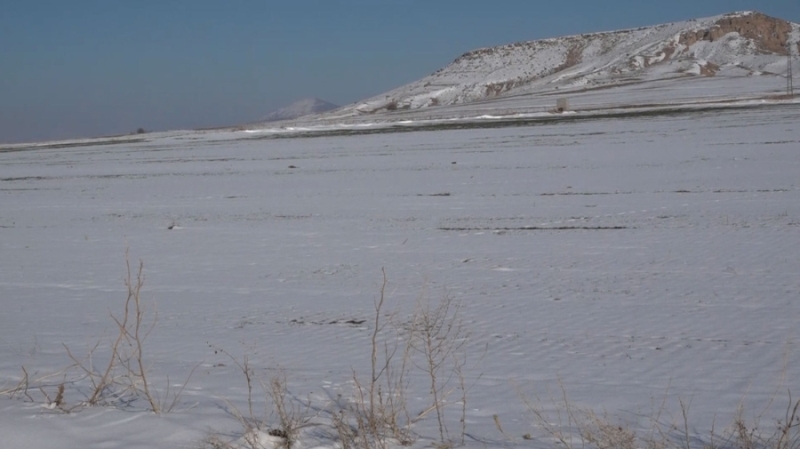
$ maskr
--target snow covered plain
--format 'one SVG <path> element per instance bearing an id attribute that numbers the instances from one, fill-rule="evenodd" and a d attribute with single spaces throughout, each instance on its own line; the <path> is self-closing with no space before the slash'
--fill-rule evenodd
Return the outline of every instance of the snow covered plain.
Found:
<path id="1" fill-rule="evenodd" d="M 25 366 L 31 377 L 56 372 L 71 364 L 62 343 L 82 356 L 100 339 L 106 345 L 116 329 L 108 313 L 120 313 L 125 297 L 125 251 L 145 266 L 144 301 L 159 318 L 145 345 L 151 385 L 162 394 L 169 381 L 174 392 L 199 363 L 175 410 L 156 417 L 142 398 L 123 406 L 91 407 L 67 414 L 45 407 L 42 392 L 32 389 L 28 397 L 0 397 L 0 448 L 113 448 L 196 447 L 210 433 L 232 441 L 243 434 L 231 408 L 246 409 L 247 388 L 243 373 L 221 349 L 240 360 L 246 354 L 260 379 L 284 369 L 291 396 L 312 402 L 323 424 L 337 396 L 352 397 L 352 373 L 368 374 L 372 310 L 385 269 L 389 280 L 387 309 L 407 317 L 420 294 L 434 301 L 447 294 L 461 305 L 468 341 L 466 447 L 552 447 L 552 438 L 538 427 L 519 395 L 540 396 L 543 412 L 554 412 L 563 386 L 573 407 L 586 407 L 644 429 L 663 404 L 662 421 L 680 420 L 679 398 L 690 405 L 690 433 L 700 439 L 728 425 L 742 402 L 748 417 L 761 416 L 765 428 L 784 415 L 788 388 L 800 395 L 800 275 L 800 106 L 792 104 L 635 117 L 534 124 L 529 126 L 285 139 L 235 132 L 171 133 L 115 144 L 92 142 L 63 147 L 0 147 L 0 390 L 18 384 Z M 427 378 L 415 368 L 410 374 L 409 409 L 414 414 L 429 405 Z M 319 426 L 306 429 L 296 447 L 337 446 L 331 428 Z M 413 426 L 417 447 L 427 447 L 438 438 L 436 418 L 429 415 Z M 449 400 L 446 417 L 450 433 L 458 440 L 461 405 L 457 392 Z M 67 405 L 86 399 L 86 379 L 67 386 Z M 52 398 L 63 376 L 48 381 L 45 391 Z"/>

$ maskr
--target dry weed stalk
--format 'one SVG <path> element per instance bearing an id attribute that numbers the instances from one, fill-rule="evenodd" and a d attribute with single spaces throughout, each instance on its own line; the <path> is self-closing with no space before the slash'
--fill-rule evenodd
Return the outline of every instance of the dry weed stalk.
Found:
<path id="1" fill-rule="evenodd" d="M 357 441 L 364 441 L 359 439 L 359 435 L 357 431 L 349 422 L 348 415 L 343 408 L 339 411 L 332 414 L 332 424 L 337 434 L 339 442 L 343 449 L 352 449 L 360 447 Z M 367 440 L 362 446 L 365 448 L 370 448 L 369 443 Z"/>
<path id="2" fill-rule="evenodd" d="M 800 400 L 794 401 L 789 390 L 788 395 L 788 404 L 783 417 L 777 421 L 775 430 L 767 436 L 761 426 L 761 414 L 748 423 L 744 415 L 744 408 L 740 406 L 733 423 L 721 445 L 713 448 L 724 447 L 730 447 L 736 449 L 800 449 Z"/>
<path id="3" fill-rule="evenodd" d="M 230 358 L 243 374 L 246 380 L 247 392 L 248 418 L 246 417 L 232 404 L 228 401 L 226 401 L 234 414 L 243 426 L 247 429 L 254 427 L 259 428 L 260 421 L 255 418 L 253 407 L 253 377 L 254 373 L 249 363 L 249 359 L 247 355 L 244 355 L 241 363 L 229 353 L 222 349 L 215 349 L 215 353 L 220 352 Z"/>
<path id="4" fill-rule="evenodd" d="M 257 443 L 257 433 L 266 427 L 266 415 L 263 419 L 255 416 L 253 406 L 254 402 L 253 397 L 253 380 L 254 372 L 250 365 L 248 355 L 243 356 L 242 363 L 226 351 L 222 349 L 216 349 L 215 352 L 221 352 L 230 358 L 243 374 L 246 380 L 247 392 L 247 399 L 248 415 L 243 414 L 230 400 L 224 400 L 228 407 L 229 411 L 239 422 L 243 429 L 243 437 L 250 447 L 254 449 L 259 449 Z M 212 436 L 210 441 L 205 441 L 213 448 L 223 448 L 231 447 L 227 443 L 223 443 L 218 437 Z"/>
<path id="5" fill-rule="evenodd" d="M 225 350 L 216 348 L 215 353 L 220 352 L 230 358 L 244 375 L 247 387 L 247 414 L 241 412 L 232 402 L 225 400 L 230 413 L 240 422 L 244 431 L 242 437 L 246 445 L 253 449 L 261 449 L 263 445 L 259 440 L 264 434 L 281 439 L 283 446 L 287 449 L 291 449 L 297 441 L 300 431 L 307 427 L 317 425 L 314 421 L 320 413 L 311 414 L 311 400 L 302 401 L 291 396 L 288 391 L 285 371 L 280 371 L 266 382 L 258 379 L 265 396 L 263 417 L 256 416 L 254 408 L 253 386 L 256 380 L 255 372 L 251 365 L 247 354 L 243 357 L 241 362 Z M 205 444 L 216 448 L 213 444 L 225 444 L 217 437 L 212 437 L 213 441 L 206 439 Z M 272 415 L 277 417 L 276 425 L 270 425 Z M 271 412 L 269 408 L 270 402 L 272 406 Z"/>
<path id="6" fill-rule="evenodd" d="M 541 406 L 542 400 L 536 397 L 536 402 L 531 401 L 520 388 L 516 387 L 519 396 L 533 418 L 534 424 L 541 428 L 547 436 L 556 440 L 557 444 L 568 449 L 586 448 L 603 449 L 666 449 L 670 447 L 681 449 L 683 441 L 667 439 L 658 420 L 663 410 L 663 403 L 653 419 L 653 428 L 645 435 L 638 433 L 627 424 L 612 418 L 606 413 L 600 415 L 589 409 L 578 408 L 569 399 L 563 384 L 559 379 L 560 398 L 550 400 L 553 411 L 548 412 Z M 531 434 L 526 434 L 522 439 L 532 439 Z M 673 424 L 670 429 L 678 429 Z"/>
<path id="7" fill-rule="evenodd" d="M 791 392 L 789 392 L 789 404 L 785 413 L 784 419 L 778 421 L 778 440 L 775 449 L 800 449 L 800 416 L 799 412 L 800 406 L 800 400 L 796 401 L 793 406 Z"/>
<path id="8" fill-rule="evenodd" d="M 410 445 L 415 440 L 410 430 L 412 421 L 407 411 L 406 394 L 410 352 L 408 344 L 402 350 L 402 354 L 397 354 L 401 346 L 397 343 L 400 338 L 395 338 L 393 344 L 379 341 L 379 337 L 394 318 L 393 313 L 385 317 L 383 312 L 386 299 L 387 275 L 383 269 L 383 280 L 379 297 L 374 304 L 374 319 L 371 340 L 370 376 L 367 384 L 362 383 L 356 372 L 353 372 L 354 393 L 355 397 L 352 403 L 346 405 L 340 404 L 340 410 L 332 415 L 333 423 L 343 447 L 355 447 L 366 449 L 375 447 L 387 448 L 391 439 L 402 445 Z"/>
<path id="9" fill-rule="evenodd" d="M 262 385 L 270 398 L 275 412 L 278 418 L 278 428 L 269 430 L 269 435 L 282 438 L 285 442 L 286 449 L 291 449 L 297 441 L 301 429 L 314 425 L 313 420 L 317 415 L 310 414 L 311 408 L 311 403 L 310 399 L 304 403 L 294 398 L 289 397 L 285 372 L 280 372 L 271 378 L 268 385 Z"/>
<path id="10" fill-rule="evenodd" d="M 151 410 L 156 413 L 171 412 L 178 403 L 180 397 L 199 364 L 193 368 L 179 390 L 170 397 L 170 384 L 168 376 L 164 397 L 159 400 L 158 393 L 152 390 L 147 374 L 148 368 L 145 362 L 144 345 L 147 338 L 157 323 L 156 313 L 149 322 L 141 297 L 144 281 L 144 264 L 140 261 L 135 278 L 132 272 L 127 249 L 126 253 L 126 274 L 124 281 L 127 291 L 123 312 L 120 316 L 110 313 L 111 318 L 117 326 L 117 334 L 109 348 L 108 360 L 100 367 L 95 366 L 94 359 L 101 342 L 96 343 L 83 358 L 77 358 L 67 345 L 62 343 L 73 364 L 58 373 L 46 377 L 51 377 L 76 369 L 83 374 L 76 379 L 64 380 L 58 387 L 55 404 L 63 404 L 63 385 L 73 384 L 88 378 L 91 385 L 85 401 L 69 409 L 61 405 L 57 408 L 67 411 L 84 406 L 93 406 L 120 402 L 127 403 L 138 398 L 146 399 Z M 19 386 L 26 392 L 30 384 L 26 371 L 25 376 Z M 47 403 L 53 403 L 43 390 Z"/>
<path id="11" fill-rule="evenodd" d="M 445 417 L 445 400 L 457 387 L 462 389 L 462 414 L 465 413 L 466 392 L 462 372 L 466 362 L 466 355 L 461 353 L 467 341 L 468 336 L 461 319 L 461 305 L 454 301 L 453 297 L 445 293 L 437 304 L 433 304 L 426 299 L 424 294 L 420 296 L 412 320 L 408 344 L 411 349 L 421 356 L 423 360 L 414 362 L 415 366 L 424 372 L 429 379 L 432 404 L 433 409 L 436 413 L 440 441 L 443 445 L 450 439 Z M 457 386 L 451 387 L 454 377 L 458 378 Z M 463 440 L 465 430 L 462 423 L 461 439 Z M 464 415 L 461 422 L 465 422 Z"/>
<path id="12" fill-rule="evenodd" d="M 20 396 L 24 396 L 32 402 L 35 402 L 28 391 L 32 388 L 39 390 L 46 387 L 53 386 L 53 384 L 48 384 L 47 381 L 55 377 L 60 377 L 75 366 L 71 365 L 59 371 L 51 374 L 46 374 L 32 379 L 25 367 L 21 367 L 22 371 L 22 377 L 16 385 L 12 387 L 7 387 L 8 383 L 4 384 L 3 388 L 0 392 L 0 396 L 7 395 L 12 399 Z M 56 384 L 56 386 L 64 384 L 64 381 Z"/>
<path id="13" fill-rule="evenodd" d="M 162 405 L 151 391 L 147 375 L 147 367 L 144 361 L 144 343 L 157 321 L 157 316 L 153 316 L 152 322 L 147 325 L 144 305 L 141 300 L 141 291 L 144 284 L 144 264 L 140 261 L 136 278 L 133 277 L 127 250 L 126 253 L 126 276 L 124 281 L 127 289 L 127 295 L 121 317 L 110 314 L 119 331 L 111 346 L 107 364 L 101 371 L 93 365 L 93 354 L 99 346 L 99 342 L 89 350 L 87 356 L 82 359 L 77 358 L 67 346 L 63 345 L 72 361 L 90 380 L 92 386 L 85 404 L 92 406 L 127 397 L 143 396 L 148 402 L 152 411 L 158 414 L 162 412 Z M 171 409 L 177 401 L 177 396 L 169 407 Z"/>
<path id="14" fill-rule="evenodd" d="M 40 387 L 39 390 L 45 399 L 45 407 L 51 409 L 57 409 L 67 413 L 79 407 L 79 405 L 72 407 L 67 407 L 65 400 L 64 401 L 65 383 L 60 383 L 57 388 L 55 397 L 52 400 L 45 390 L 44 387 Z"/>
<path id="15" fill-rule="evenodd" d="M 541 427 L 546 434 L 568 449 L 574 449 L 573 435 L 575 426 L 578 421 L 575 408 L 568 399 L 565 388 L 559 379 L 559 383 L 561 390 L 561 398 L 559 402 L 551 398 L 556 421 L 551 423 L 551 414 L 544 411 L 541 405 L 542 401 L 538 396 L 535 396 L 536 402 L 532 401 L 521 389 L 520 387 L 516 386 L 517 393 L 531 415 L 535 425 Z M 582 442 L 581 447 L 584 446 Z"/>
<path id="16" fill-rule="evenodd" d="M 390 443 L 410 446 L 415 440 L 410 427 L 433 411 L 436 415 L 440 445 L 451 445 L 445 415 L 446 400 L 456 389 L 461 391 L 460 441 L 463 445 L 466 432 L 466 397 L 468 389 L 464 373 L 467 357 L 463 352 L 468 337 L 461 318 L 461 306 L 447 293 L 436 303 L 426 302 L 424 292 L 418 300 L 410 320 L 405 326 L 393 320 L 395 314 L 384 315 L 387 281 L 386 273 L 383 269 L 383 280 L 379 297 L 375 302 L 373 327 L 371 337 L 371 374 L 368 383 L 363 383 L 357 374 L 353 372 L 354 398 L 351 404 L 340 408 L 339 412 L 333 414 L 333 424 L 344 448 L 368 449 L 373 448 L 386 449 Z M 407 407 L 408 374 L 412 366 L 422 371 L 428 380 L 431 404 L 412 418 Z M 380 338 L 389 324 L 393 324 L 394 343 L 381 342 Z"/>
<path id="17" fill-rule="evenodd" d="M 125 334 L 126 341 L 134 347 L 133 352 L 133 356 L 136 362 L 136 370 L 131 369 L 130 363 L 130 359 L 123 361 L 129 374 L 133 374 L 141 380 L 143 394 L 150 404 L 152 409 L 156 413 L 160 413 L 161 409 L 158 402 L 150 391 L 146 371 L 147 369 L 143 360 L 143 343 L 154 327 L 157 321 L 157 315 L 154 315 L 153 320 L 149 328 L 146 332 L 142 333 L 142 326 L 145 312 L 140 300 L 140 294 L 141 288 L 144 282 L 143 269 L 143 262 L 140 260 L 136 283 L 132 284 L 131 277 L 130 263 L 126 256 L 127 277 L 125 282 L 128 289 L 128 294 L 129 300 L 126 302 L 125 315 L 128 315 L 128 306 L 130 298 L 133 297 L 135 315 L 132 327 L 133 331 L 129 328 L 123 325 L 112 314 L 112 317 L 120 328 L 120 332 Z"/>
<path id="18" fill-rule="evenodd" d="M 495 413 L 492 417 L 494 422 L 497 429 L 504 437 L 510 441 L 513 441 L 513 437 L 512 439 L 504 430 L 501 423 L 499 416 Z"/>

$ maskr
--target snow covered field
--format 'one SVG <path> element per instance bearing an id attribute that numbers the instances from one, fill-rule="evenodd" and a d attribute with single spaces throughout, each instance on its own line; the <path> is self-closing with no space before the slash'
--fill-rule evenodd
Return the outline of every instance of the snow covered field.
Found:
<path id="1" fill-rule="evenodd" d="M 156 417 L 142 398 L 126 405 L 87 408 L 67 414 L 45 407 L 42 391 L 30 389 L 29 398 L 0 396 L 0 448 L 192 448 L 211 433 L 233 441 L 243 432 L 231 409 L 247 409 L 247 386 L 242 372 L 223 351 L 241 361 L 244 354 L 262 380 L 283 369 L 292 397 L 311 400 L 319 423 L 324 423 L 338 394 L 351 398 L 353 372 L 368 376 L 373 302 L 380 294 L 383 267 L 388 277 L 386 310 L 396 310 L 401 322 L 421 295 L 435 302 L 446 295 L 463 306 L 462 319 L 468 333 L 466 443 L 468 447 L 551 447 L 549 436 L 538 427 L 519 395 L 540 396 L 542 410 L 552 413 L 564 387 L 571 402 L 645 429 L 663 401 L 663 421 L 681 420 L 678 399 L 690 404 L 691 432 L 701 438 L 728 425 L 742 402 L 749 418 L 763 413 L 762 426 L 770 428 L 785 410 L 788 388 L 800 396 L 800 158 L 799 105 L 787 105 L 660 116 L 542 124 L 519 127 L 294 139 L 266 139 L 242 132 L 169 133 L 122 144 L 0 149 L 0 390 L 18 385 L 24 366 L 32 378 L 61 370 L 71 363 L 62 344 L 82 356 L 99 340 L 107 346 L 117 330 L 108 313 L 120 314 L 125 298 L 125 251 L 145 264 L 143 301 L 159 318 L 145 345 L 151 386 L 162 394 L 168 381 L 174 392 L 199 363 L 174 411 Z M 409 409 L 413 415 L 429 405 L 427 377 L 416 368 L 410 372 Z M 296 447 L 335 446 L 335 437 L 325 425 L 307 428 Z M 429 414 L 411 428 L 418 437 L 414 447 L 427 447 L 439 437 L 435 415 Z M 460 392 L 449 397 L 446 415 L 450 435 L 459 440 Z M 66 405 L 86 400 L 87 379 L 66 386 Z M 53 398 L 62 376 L 47 381 L 44 391 Z M 80 379 L 80 372 L 70 372 L 65 380 Z"/>

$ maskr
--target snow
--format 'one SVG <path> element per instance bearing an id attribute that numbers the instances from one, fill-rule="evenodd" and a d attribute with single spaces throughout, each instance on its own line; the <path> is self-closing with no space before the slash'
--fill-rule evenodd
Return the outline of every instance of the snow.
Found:
<path id="1" fill-rule="evenodd" d="M 148 134 L 143 140 L 111 144 L 87 141 L 64 147 L 0 146 L 0 299 L 0 388 L 20 382 L 22 365 L 34 376 L 57 372 L 70 364 L 62 343 L 78 354 L 112 337 L 115 327 L 108 314 L 120 312 L 124 298 L 125 249 L 145 266 L 144 302 L 159 315 L 146 347 L 152 385 L 162 394 L 168 381 L 174 391 L 198 365 L 175 410 L 156 417 L 140 399 L 128 405 L 88 407 L 68 414 L 47 407 L 39 390 L 29 391 L 33 400 L 0 396 L 0 431 L 8 447 L 81 449 L 106 448 L 194 447 L 211 434 L 242 443 L 245 435 L 231 408 L 247 409 L 247 386 L 241 371 L 221 349 L 240 360 L 245 354 L 261 379 L 282 368 L 292 397 L 315 404 L 318 425 L 302 431 L 298 448 L 337 447 L 328 424 L 334 398 L 352 398 L 352 375 L 368 371 L 371 328 L 369 318 L 386 268 L 389 307 L 403 319 L 421 294 L 435 301 L 446 292 L 461 304 L 468 331 L 466 447 L 552 447 L 524 406 L 517 390 L 543 398 L 546 411 L 563 386 L 575 407 L 590 407 L 645 429 L 662 400 L 672 417 L 680 416 L 678 398 L 691 402 L 692 433 L 727 425 L 741 402 L 754 414 L 775 399 L 761 420 L 764 427 L 782 417 L 784 393 L 800 375 L 796 328 L 800 318 L 800 197 L 797 123 L 800 105 L 763 103 L 760 107 L 540 123 L 492 128 L 503 111 L 470 109 L 478 119 L 461 130 L 422 132 L 405 122 L 407 132 L 287 139 L 268 133 L 218 131 Z M 414 414 L 427 405 L 426 377 L 414 370 L 410 378 L 409 407 Z M 435 416 L 415 423 L 416 448 L 429 447 L 438 434 Z M 706 80 L 693 85 L 698 93 L 732 89 L 740 81 Z M 85 396 L 86 380 L 66 388 L 66 403 L 75 405 Z M 446 414 L 451 433 L 458 433 L 460 406 L 454 397 Z M 44 388 L 52 397 L 61 376 Z M 274 446 L 275 440 L 263 431 L 256 436 Z M 511 441 L 497 431 L 495 414 Z M 597 95 L 580 101 L 608 101 Z M 631 88 L 631 96 L 648 94 Z"/>

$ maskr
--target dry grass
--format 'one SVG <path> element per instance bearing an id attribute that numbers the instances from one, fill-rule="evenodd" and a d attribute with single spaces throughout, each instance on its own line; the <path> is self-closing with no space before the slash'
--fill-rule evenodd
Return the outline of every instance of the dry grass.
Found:
<path id="1" fill-rule="evenodd" d="M 28 372 L 25 366 L 21 367 L 22 374 L 21 378 L 13 387 L 9 387 L 10 382 L 6 382 L 0 391 L 0 395 L 8 395 L 11 399 L 20 398 L 24 398 L 32 402 L 36 402 L 31 395 L 32 392 L 38 391 L 44 395 L 47 400 L 45 404 L 49 406 L 53 403 L 45 391 L 47 389 L 55 388 L 60 391 L 65 382 L 66 372 L 73 367 L 70 366 L 58 372 L 45 375 L 39 375 L 36 372 L 32 377 Z M 61 400 L 58 408 L 65 407 L 63 396 L 61 392 Z M 61 378 L 61 380 L 53 381 L 56 378 Z M 57 399 L 60 396 L 56 394 Z"/>
<path id="2" fill-rule="evenodd" d="M 800 449 L 800 401 L 793 400 L 790 392 L 783 418 L 766 427 L 761 423 L 762 417 L 769 407 L 758 416 L 749 420 L 745 416 L 744 408 L 740 405 L 731 424 L 718 433 L 714 426 L 704 434 L 693 431 L 689 402 L 679 399 L 680 415 L 674 422 L 664 423 L 661 417 L 664 412 L 665 400 L 650 418 L 651 425 L 648 431 L 637 430 L 627 423 L 604 413 L 599 415 L 590 409 L 579 408 L 570 402 L 562 385 L 559 400 L 551 400 L 547 407 L 538 397 L 534 402 L 518 389 L 518 393 L 524 403 L 535 425 L 545 437 L 553 441 L 555 445 L 568 449 L 588 448 L 603 449 Z M 506 437 L 498 420 L 495 421 L 498 428 Z M 522 439 L 534 439 L 529 433 Z"/>
<path id="3" fill-rule="evenodd" d="M 732 424 L 719 436 L 712 435 L 710 440 L 706 447 L 712 449 L 800 449 L 800 416 L 798 412 L 800 401 L 793 401 L 790 391 L 788 393 L 788 403 L 782 419 L 777 420 L 774 426 L 765 426 L 761 423 L 762 417 L 758 416 L 747 420 L 743 406 L 738 409 Z"/>

